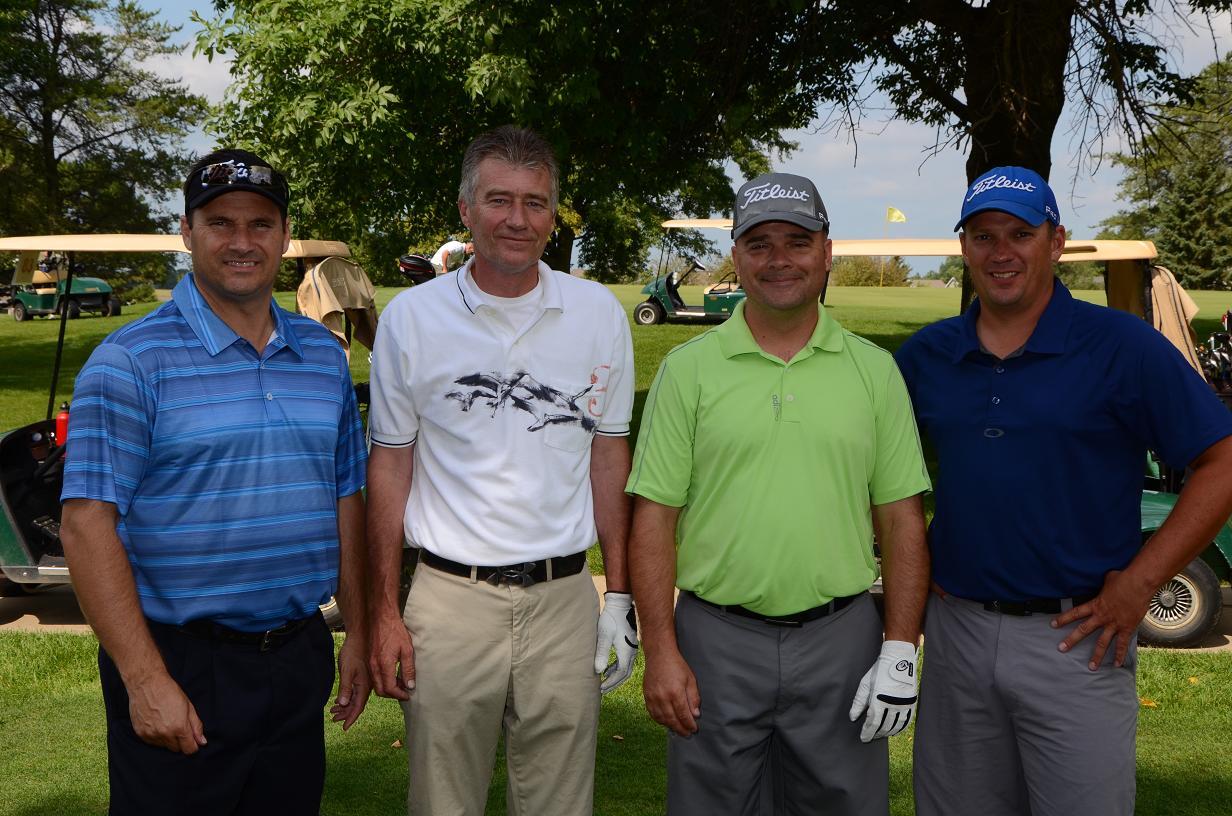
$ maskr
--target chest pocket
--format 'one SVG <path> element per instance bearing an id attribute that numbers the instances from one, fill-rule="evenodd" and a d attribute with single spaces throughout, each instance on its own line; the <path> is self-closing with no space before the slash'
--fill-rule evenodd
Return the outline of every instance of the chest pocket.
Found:
<path id="1" fill-rule="evenodd" d="M 553 382 L 550 386 L 542 385 L 537 389 L 531 401 L 538 420 L 542 424 L 545 444 L 553 448 L 569 451 L 579 451 L 589 445 L 602 413 L 604 393 L 598 389 L 598 383 L 577 384 L 569 382 Z"/>

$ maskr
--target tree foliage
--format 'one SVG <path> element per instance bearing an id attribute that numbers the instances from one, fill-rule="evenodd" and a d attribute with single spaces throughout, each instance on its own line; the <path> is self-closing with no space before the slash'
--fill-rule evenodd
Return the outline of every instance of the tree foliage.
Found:
<path id="1" fill-rule="evenodd" d="M 911 269 L 899 256 L 889 257 L 845 256 L 834 259 L 829 281 L 830 286 L 899 287 L 906 286 Z"/>
<path id="2" fill-rule="evenodd" d="M 1188 103 L 1193 82 L 1170 69 L 1164 42 L 1149 27 L 1166 10 L 1209 14 L 1232 7 L 1232 0 L 831 0 L 819 4 L 796 0 L 679 0 L 667 4 L 644 0 L 236 0 L 208 23 L 198 45 L 206 54 L 233 56 L 234 85 L 210 127 L 228 141 L 261 147 L 289 166 L 297 187 L 300 225 L 314 232 L 390 247 L 440 239 L 457 227 L 455 182 L 463 146 L 480 129 L 510 121 L 536 127 L 555 144 L 563 160 L 562 215 L 549 256 L 562 267 L 576 237 L 584 264 L 604 279 L 619 279 L 644 266 L 662 217 L 729 211 L 731 195 L 723 164 L 733 160 L 746 177 L 768 167 L 768 156 L 793 148 L 780 134 L 822 116 L 823 123 L 858 127 L 871 92 L 884 91 L 899 118 L 933 125 L 938 135 L 934 148 L 968 148 L 968 178 L 996 164 L 1023 164 L 1049 176 L 1052 135 L 1067 101 L 1087 110 L 1082 139 L 1092 146 L 1117 125 L 1137 144 L 1157 125 L 1158 102 Z"/>
<path id="3" fill-rule="evenodd" d="M 179 150 L 183 138 L 205 113 L 205 100 L 188 93 L 181 83 L 160 77 L 143 65 L 148 61 L 180 50 L 168 41 L 176 29 L 155 22 L 154 15 L 126 0 L 14 0 L 0 14 L 0 190 L 0 234 L 148 231 L 170 228 L 170 217 L 151 203 L 177 187 L 186 159 Z M 150 256 L 127 265 L 122 277 L 148 278 L 161 284 L 169 260 Z"/>
<path id="4" fill-rule="evenodd" d="M 1152 33 L 1169 13 L 1185 21 L 1195 14 L 1209 26 L 1212 14 L 1232 8 L 1230 0 L 951 0 L 836 0 L 816 9 L 830 20 L 830 40 L 818 47 L 838 45 L 847 61 L 846 94 L 839 97 L 846 122 L 859 121 L 864 97 L 871 88 L 887 93 L 897 117 L 934 126 L 938 132 L 937 150 L 946 145 L 968 146 L 968 182 L 992 166 L 1015 164 L 1031 167 L 1047 178 L 1051 168 L 1050 145 L 1061 111 L 1068 101 L 1083 107 L 1083 144 L 1094 147 L 1115 126 L 1136 143 L 1160 124 L 1158 102 L 1189 102 L 1196 84 L 1170 67 L 1168 34 Z"/>
<path id="5" fill-rule="evenodd" d="M 1104 137 L 1115 129 L 1126 136 L 1134 151 L 1162 125 L 1160 104 L 1190 104 L 1196 82 L 1170 68 L 1166 17 L 1174 16 L 1183 30 L 1192 18 L 1210 30 L 1212 15 L 1232 9 L 1231 0 L 893 0 L 836 0 L 816 6 L 816 14 L 827 17 L 829 38 L 816 44 L 835 53 L 846 92 L 834 98 L 840 104 L 828 123 L 855 128 L 863 116 L 864 101 L 874 89 L 887 94 L 896 117 L 933 126 L 937 135 L 932 151 L 952 145 L 967 150 L 967 182 L 996 165 L 1028 166 L 1049 179 L 1052 164 L 1050 150 L 1057 123 L 1067 102 L 1080 109 L 1077 138 L 1093 157 L 1101 154 Z M 963 275 L 963 309 L 972 296 L 969 275 Z"/>
<path id="6" fill-rule="evenodd" d="M 818 98 L 835 90 L 812 41 L 823 21 L 796 0 L 745 2 L 618 0 L 514 0 L 498 3 L 475 0 L 239 0 L 206 26 L 198 45 L 208 55 L 230 54 L 235 82 L 209 127 L 227 141 L 261 147 L 287 166 L 296 190 L 301 231 L 353 239 L 366 232 L 390 236 L 393 243 L 442 238 L 457 227 L 456 195 L 460 158 L 468 140 L 485 128 L 513 121 L 539 130 L 554 144 L 562 160 L 562 215 L 551 251 L 554 265 L 565 265 L 575 236 L 581 243 L 581 261 L 602 279 L 621 278 L 645 266 L 661 220 L 680 212 L 707 214 L 730 209 L 732 193 L 723 165 L 732 160 L 748 175 L 768 167 L 767 155 L 793 148 L 779 133 L 810 122 Z"/>
<path id="7" fill-rule="evenodd" d="M 1118 154 L 1113 159 L 1126 170 L 1118 192 L 1130 205 L 1102 223 L 1100 237 L 1154 240 L 1162 263 L 1170 268 L 1184 286 L 1197 289 L 1232 289 L 1232 57 L 1212 64 L 1200 74 L 1191 104 L 1164 106 L 1158 113 L 1168 123 L 1149 138 L 1141 155 Z"/>

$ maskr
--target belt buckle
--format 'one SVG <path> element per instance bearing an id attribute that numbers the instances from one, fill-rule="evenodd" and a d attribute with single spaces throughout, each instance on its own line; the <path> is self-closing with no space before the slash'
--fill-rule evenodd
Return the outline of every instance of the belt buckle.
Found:
<path id="1" fill-rule="evenodd" d="M 1004 602 L 995 600 L 985 603 L 985 608 L 1000 614 L 1018 617 L 1032 617 L 1034 613 L 1028 602 Z"/>
<path id="2" fill-rule="evenodd" d="M 263 632 L 259 643 L 259 652 L 268 652 L 272 647 L 272 643 L 274 634 L 274 630 L 268 630 Z"/>
<path id="3" fill-rule="evenodd" d="M 497 586 L 503 584 L 516 584 L 524 588 L 534 584 L 534 579 L 531 574 L 535 567 L 535 562 L 527 562 L 517 565 L 512 565 L 498 568 L 485 580 L 492 585 Z"/>

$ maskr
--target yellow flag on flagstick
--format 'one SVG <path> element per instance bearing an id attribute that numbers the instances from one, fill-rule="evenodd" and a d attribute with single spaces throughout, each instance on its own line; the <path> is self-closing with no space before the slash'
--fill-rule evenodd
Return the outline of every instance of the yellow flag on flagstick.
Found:
<path id="1" fill-rule="evenodd" d="M 886 221 L 890 223 L 900 222 L 905 223 L 907 219 L 904 213 L 900 210 L 892 206 L 887 208 Z"/>

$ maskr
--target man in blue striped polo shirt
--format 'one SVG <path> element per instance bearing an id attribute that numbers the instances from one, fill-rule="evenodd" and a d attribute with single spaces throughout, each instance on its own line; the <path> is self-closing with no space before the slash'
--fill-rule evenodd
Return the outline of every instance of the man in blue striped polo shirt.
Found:
<path id="1" fill-rule="evenodd" d="M 169 303 L 109 336 L 94 352 L 76 381 L 72 433 L 64 480 L 62 537 L 78 598 L 100 642 L 99 666 L 107 714 L 111 813 L 318 813 L 324 777 L 323 710 L 333 682 L 333 641 L 317 607 L 336 592 L 350 631 L 338 659 L 342 679 L 333 718 L 349 728 L 361 712 L 369 695 L 361 589 L 365 447 L 345 355 L 325 327 L 279 308 L 272 300 L 274 279 L 289 242 L 287 182 L 269 163 L 246 151 L 223 149 L 195 163 L 187 176 L 181 231 L 194 271 L 177 286 Z"/>

